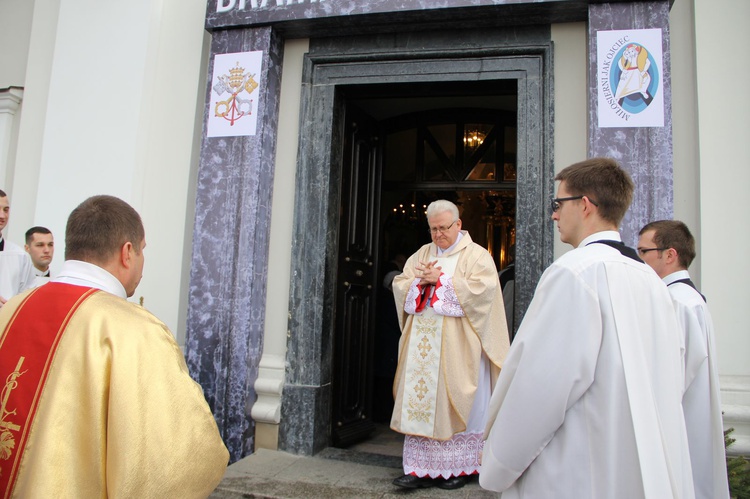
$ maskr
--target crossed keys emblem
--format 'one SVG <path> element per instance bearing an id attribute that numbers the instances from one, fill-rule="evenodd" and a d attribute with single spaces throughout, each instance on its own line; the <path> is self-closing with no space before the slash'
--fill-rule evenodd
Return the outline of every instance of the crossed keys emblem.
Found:
<path id="1" fill-rule="evenodd" d="M 27 371 L 20 371 L 25 358 L 21 356 L 15 370 L 8 375 L 6 379 L 5 384 L 0 395 L 0 458 L 7 460 L 9 459 L 15 446 L 15 440 L 12 431 L 17 432 L 20 430 L 20 426 L 7 419 L 10 417 L 16 415 L 16 410 L 8 410 L 8 402 L 11 393 L 18 385 L 17 379 Z M 2 471 L 0 469 L 0 476 Z"/>
<path id="2" fill-rule="evenodd" d="M 220 96 L 226 93 L 231 94 L 226 100 L 220 101 L 215 104 L 214 112 L 216 117 L 220 117 L 230 122 L 230 126 L 233 126 L 236 121 L 247 115 L 251 115 L 252 99 L 244 99 L 239 96 L 244 91 L 249 95 L 259 86 L 258 82 L 254 79 L 255 74 L 244 73 L 244 68 L 240 67 L 238 62 L 234 68 L 229 70 L 229 74 L 222 75 L 218 76 L 218 80 L 213 89 Z"/>

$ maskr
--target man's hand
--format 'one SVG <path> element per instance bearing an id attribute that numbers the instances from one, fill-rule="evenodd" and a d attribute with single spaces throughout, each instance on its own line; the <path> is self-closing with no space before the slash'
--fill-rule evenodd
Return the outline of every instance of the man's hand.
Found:
<path id="1" fill-rule="evenodd" d="M 420 279 L 420 285 L 435 285 L 437 282 L 442 272 L 441 271 L 442 267 L 436 266 L 437 260 L 430 262 L 421 262 L 415 266 L 416 274 Z"/>

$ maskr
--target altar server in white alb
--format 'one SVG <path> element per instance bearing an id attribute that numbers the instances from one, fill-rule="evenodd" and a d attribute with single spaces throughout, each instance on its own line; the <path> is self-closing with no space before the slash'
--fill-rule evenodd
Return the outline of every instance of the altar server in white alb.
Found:
<path id="1" fill-rule="evenodd" d="M 728 499 L 729 495 L 720 398 L 720 391 L 713 323 L 705 298 L 696 288 L 687 270 L 696 255 L 694 238 L 686 225 L 681 221 L 663 220 L 647 224 L 640 232 L 638 251 L 642 259 L 657 272 L 666 284 L 673 299 L 685 344 L 685 390 L 682 401 L 688 436 L 696 497 L 708 499 Z"/>
<path id="2" fill-rule="evenodd" d="M 9 241 L 0 233 L 0 308 L 10 298 L 29 288 L 34 287 L 36 278 L 33 269 L 32 261 L 23 248 Z M 10 205 L 8 195 L 0 189 L 0 231 L 4 230 L 10 218 Z"/>
<path id="3" fill-rule="evenodd" d="M 432 243 L 425 245 L 408 259 L 401 274 L 394 279 L 393 288 L 399 322 L 402 332 L 394 384 L 394 410 L 390 427 L 405 435 L 403 458 L 404 475 L 395 479 L 393 484 L 406 488 L 440 487 L 447 490 L 465 486 L 468 476 L 480 472 L 479 460 L 491 391 L 509 346 L 502 294 L 493 258 L 487 250 L 474 242 L 462 225 L 456 205 L 446 200 L 437 200 L 427 207 L 427 217 Z"/>
<path id="4" fill-rule="evenodd" d="M 653 270 L 638 258 L 635 250 L 622 244 L 618 227 L 632 201 L 634 186 L 628 174 L 609 158 L 595 158 L 566 167 L 555 177 L 560 183 L 552 207 L 552 219 L 557 222 L 561 241 L 575 247 L 552 264 L 542 276 L 504 364 L 492 397 L 480 478 L 481 487 L 503 492 L 503 499 L 525 498 L 618 499 L 694 497 L 687 439 L 681 402 L 683 385 L 680 335 L 669 292 Z"/>

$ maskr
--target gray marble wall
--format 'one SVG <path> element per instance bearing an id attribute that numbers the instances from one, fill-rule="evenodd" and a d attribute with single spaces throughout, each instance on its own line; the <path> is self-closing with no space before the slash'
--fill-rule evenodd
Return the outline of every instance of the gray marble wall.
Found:
<path id="1" fill-rule="evenodd" d="M 254 425 L 249 412 L 256 398 L 253 385 L 257 375 L 263 340 L 272 192 L 280 90 L 282 43 L 270 27 L 220 31 L 213 34 L 209 72 L 216 54 L 263 50 L 262 69 L 256 96 L 258 100 L 257 134 L 253 136 L 207 138 L 204 133 L 198 177 L 186 345 L 186 356 L 191 375 L 201 384 L 233 461 L 254 452 Z M 205 132 L 209 109 L 212 75 L 209 74 L 204 125 Z"/>
<path id="2" fill-rule="evenodd" d="M 589 157 L 606 156 L 615 158 L 631 175 L 636 186 L 633 203 L 621 226 L 622 241 L 631 246 L 636 246 L 640 228 L 648 222 L 661 219 L 671 219 L 673 215 L 673 171 L 669 23 L 669 0 L 629 3 L 589 4 Z M 645 28 L 661 28 L 663 44 L 663 82 L 665 123 L 663 127 L 635 128 L 599 128 L 597 112 L 597 59 L 596 32 L 602 30 L 647 29 Z"/>

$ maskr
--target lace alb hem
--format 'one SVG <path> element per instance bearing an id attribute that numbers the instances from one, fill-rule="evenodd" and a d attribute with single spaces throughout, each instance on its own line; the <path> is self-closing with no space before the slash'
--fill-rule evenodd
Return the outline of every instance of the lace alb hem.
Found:
<path id="1" fill-rule="evenodd" d="M 431 478 L 459 476 L 463 474 L 467 475 L 479 473 L 482 469 L 478 459 L 484 446 L 483 433 L 459 433 L 446 441 L 442 441 L 419 436 L 405 435 L 403 458 L 403 468 L 405 474 L 414 474 L 419 477 L 430 476 Z"/>

